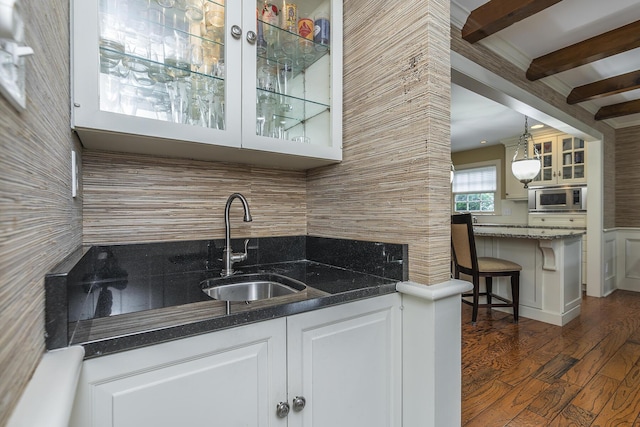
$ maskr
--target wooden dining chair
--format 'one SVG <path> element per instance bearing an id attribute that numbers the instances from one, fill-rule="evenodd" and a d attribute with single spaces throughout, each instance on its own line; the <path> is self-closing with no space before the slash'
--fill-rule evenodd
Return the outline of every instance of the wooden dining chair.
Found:
<path id="1" fill-rule="evenodd" d="M 517 263 L 499 258 L 485 257 L 478 257 L 476 248 L 471 214 L 456 214 L 451 216 L 451 241 L 454 269 L 454 277 L 458 280 L 461 272 L 472 277 L 473 291 L 462 295 L 464 303 L 472 305 L 472 323 L 475 324 L 477 320 L 478 308 L 483 307 L 489 308 L 496 307 L 513 307 L 514 324 L 518 322 L 519 291 L 519 280 L 522 267 Z M 512 300 L 493 293 L 492 286 L 492 277 L 505 276 L 510 276 Z M 485 292 L 480 292 L 480 277 L 485 277 Z M 479 304 L 480 296 L 486 296 L 486 303 Z M 493 298 L 502 302 L 493 303 Z M 471 302 L 466 298 L 472 297 Z"/>

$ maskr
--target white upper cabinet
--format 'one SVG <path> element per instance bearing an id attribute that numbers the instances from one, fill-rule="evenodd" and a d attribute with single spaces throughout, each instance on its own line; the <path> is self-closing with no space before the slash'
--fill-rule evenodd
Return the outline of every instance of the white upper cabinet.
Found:
<path id="1" fill-rule="evenodd" d="M 528 158 L 535 158 L 534 148 L 539 155 L 541 163 L 541 169 L 539 173 L 529 186 L 575 184 L 586 183 L 587 176 L 586 163 L 586 144 L 584 140 L 567 134 L 551 133 L 535 133 L 533 140 L 528 142 Z M 518 138 L 510 138 L 501 141 L 505 146 L 506 197 L 510 199 L 527 199 L 527 192 L 522 185 L 513 175 L 511 171 L 511 162 L 518 146 Z M 517 158 L 522 158 L 522 145 Z"/>
<path id="2" fill-rule="evenodd" d="M 579 138 L 563 134 L 564 135 L 552 136 L 536 139 L 534 143 L 529 145 L 529 156 L 534 156 L 534 148 L 539 152 L 541 161 L 541 171 L 530 185 L 544 185 L 563 184 L 586 183 L 586 145 L 584 140 Z"/>
<path id="3" fill-rule="evenodd" d="M 72 125 L 86 148 L 189 158 L 237 162 L 297 169 L 306 169 L 340 161 L 342 157 L 342 2 L 335 0 L 301 0 L 294 3 L 285 2 L 201 0 L 76 0 L 72 2 Z"/>

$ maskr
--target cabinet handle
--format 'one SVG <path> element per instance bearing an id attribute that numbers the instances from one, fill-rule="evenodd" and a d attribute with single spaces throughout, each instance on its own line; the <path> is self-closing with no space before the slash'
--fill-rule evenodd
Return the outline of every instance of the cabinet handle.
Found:
<path id="1" fill-rule="evenodd" d="M 257 37 L 256 33 L 252 31 L 248 31 L 246 37 L 247 41 L 251 44 L 255 44 Z"/>
<path id="2" fill-rule="evenodd" d="M 239 39 L 241 37 L 242 33 L 242 29 L 237 25 L 233 25 L 231 28 L 231 34 L 235 39 Z"/>
<path id="3" fill-rule="evenodd" d="M 286 402 L 281 402 L 277 405 L 276 409 L 276 413 L 279 418 L 286 418 L 289 413 L 290 407 L 288 403 Z"/>
<path id="4" fill-rule="evenodd" d="M 293 399 L 292 404 L 293 410 L 296 412 L 303 410 L 306 404 L 306 399 L 301 396 L 297 396 Z"/>

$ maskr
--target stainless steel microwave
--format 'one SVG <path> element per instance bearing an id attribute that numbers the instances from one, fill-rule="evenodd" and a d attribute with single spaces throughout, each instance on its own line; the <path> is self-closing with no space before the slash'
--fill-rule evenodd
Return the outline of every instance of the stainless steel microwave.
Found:
<path id="1" fill-rule="evenodd" d="M 530 212 L 573 212 L 586 211 L 587 207 L 587 186 L 565 186 L 563 187 L 544 187 L 530 188 L 528 194 L 528 207 Z"/>

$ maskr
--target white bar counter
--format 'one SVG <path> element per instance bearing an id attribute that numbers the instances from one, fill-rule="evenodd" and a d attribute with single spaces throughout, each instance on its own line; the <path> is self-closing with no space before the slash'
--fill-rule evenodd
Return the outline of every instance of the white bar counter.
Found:
<path id="1" fill-rule="evenodd" d="M 560 326 L 565 325 L 580 314 L 582 290 L 581 266 L 582 258 L 582 236 L 586 231 L 582 229 L 543 228 L 514 226 L 478 225 L 474 227 L 478 256 L 487 256 L 506 259 L 520 264 L 522 268 L 520 279 L 520 316 Z M 511 299 L 508 278 L 494 278 L 494 291 Z"/>

